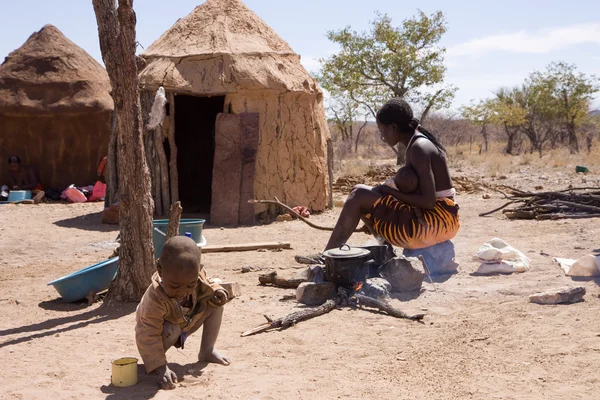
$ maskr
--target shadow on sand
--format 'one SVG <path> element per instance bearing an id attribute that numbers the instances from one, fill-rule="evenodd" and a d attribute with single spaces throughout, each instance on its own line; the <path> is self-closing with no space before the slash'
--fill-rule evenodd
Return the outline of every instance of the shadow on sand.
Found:
<path id="1" fill-rule="evenodd" d="M 102 224 L 101 220 L 102 218 L 102 212 L 97 212 L 99 213 L 94 213 L 61 220 L 54 223 L 57 226 L 65 228 L 71 228 L 85 230 L 89 231 L 108 232 L 113 232 L 119 230 L 119 225 Z"/>

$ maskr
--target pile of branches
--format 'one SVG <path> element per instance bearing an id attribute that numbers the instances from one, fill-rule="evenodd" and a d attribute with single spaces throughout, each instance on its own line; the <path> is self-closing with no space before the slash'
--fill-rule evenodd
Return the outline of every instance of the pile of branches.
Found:
<path id="1" fill-rule="evenodd" d="M 534 193 L 511 188 L 512 193 L 504 196 L 510 201 L 500 207 L 485 213 L 480 214 L 480 216 L 486 216 L 502 210 L 506 217 L 510 219 L 550 220 L 567 219 L 576 219 L 600 217 L 600 188 L 596 187 L 588 188 L 571 188 L 560 191 L 550 191 Z"/>

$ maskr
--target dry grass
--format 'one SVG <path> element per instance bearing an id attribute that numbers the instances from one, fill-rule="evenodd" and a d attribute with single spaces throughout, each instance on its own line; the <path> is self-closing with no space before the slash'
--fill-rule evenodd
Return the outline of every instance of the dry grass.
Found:
<path id="1" fill-rule="evenodd" d="M 448 148 L 448 156 L 449 166 L 454 169 L 477 169 L 487 177 L 499 177 L 507 174 L 520 172 L 524 167 L 532 167 L 542 169 L 558 169 L 566 171 L 573 170 L 579 165 L 588 167 L 592 171 L 600 171 L 600 143 L 596 143 L 589 152 L 585 151 L 575 154 L 570 154 L 567 148 L 556 149 L 548 151 L 540 158 L 538 153 L 525 153 L 513 156 L 503 153 L 505 144 L 500 142 L 490 143 L 490 147 L 488 152 L 479 153 L 479 145 L 470 146 L 466 143 Z M 344 157 L 335 159 L 335 177 L 361 176 L 367 173 L 372 167 L 387 164 L 395 164 L 395 158 L 393 152 L 373 135 L 366 144 L 360 144 L 358 153 L 346 151 L 342 153 L 338 150 L 335 155 Z"/>

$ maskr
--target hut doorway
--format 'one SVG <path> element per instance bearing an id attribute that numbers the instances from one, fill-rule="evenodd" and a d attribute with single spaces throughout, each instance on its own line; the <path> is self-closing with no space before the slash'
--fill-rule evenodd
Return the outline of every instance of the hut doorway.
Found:
<path id="1" fill-rule="evenodd" d="M 179 197 L 185 214 L 199 214 L 202 218 L 209 219 L 211 208 L 214 154 L 215 150 L 215 123 L 217 114 L 223 112 L 225 96 L 202 97 L 183 95 L 175 95 L 175 141 L 177 148 L 177 158 Z"/>

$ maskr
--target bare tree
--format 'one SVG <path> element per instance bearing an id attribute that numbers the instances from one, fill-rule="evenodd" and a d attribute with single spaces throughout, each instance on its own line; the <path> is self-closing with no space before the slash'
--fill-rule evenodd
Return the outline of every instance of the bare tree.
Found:
<path id="1" fill-rule="evenodd" d="M 150 192 L 150 178 L 143 145 L 141 115 L 138 85 L 138 71 L 136 61 L 136 17 L 133 7 L 133 0 L 118 0 L 118 8 L 115 0 L 92 0 L 98 26 L 100 46 L 104 63 L 110 78 L 118 125 L 118 181 L 120 197 L 120 232 L 121 240 L 119 266 L 119 271 L 109 290 L 109 301 L 139 301 L 150 281 L 154 268 L 152 236 L 152 224 L 153 204 Z"/>

